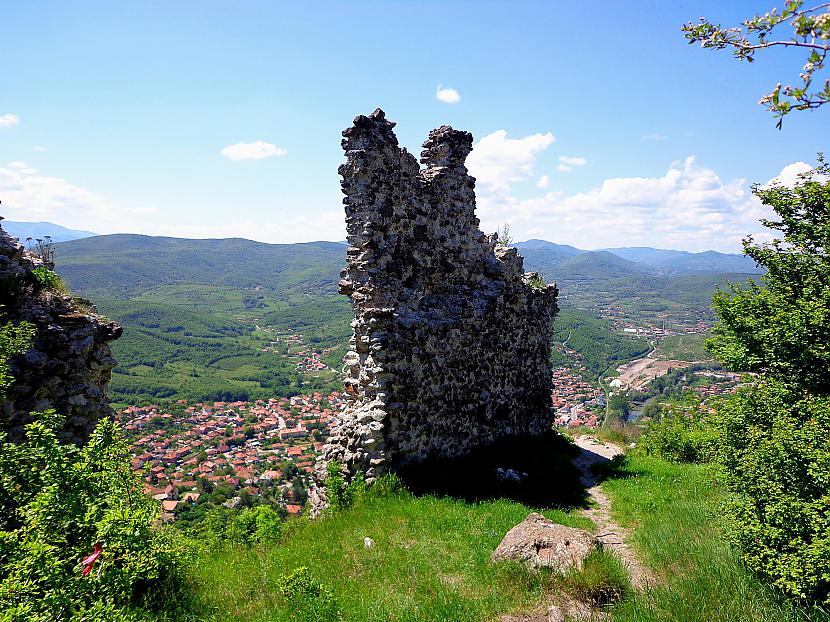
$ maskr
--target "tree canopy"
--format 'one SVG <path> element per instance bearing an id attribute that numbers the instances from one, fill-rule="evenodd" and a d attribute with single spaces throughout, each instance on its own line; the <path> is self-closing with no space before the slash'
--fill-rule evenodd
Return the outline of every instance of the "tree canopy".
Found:
<path id="1" fill-rule="evenodd" d="M 791 188 L 778 184 L 754 189 L 755 194 L 776 212 L 777 220 L 762 220 L 764 225 L 782 233 L 783 237 L 767 243 L 756 243 L 751 237 L 744 241 L 744 252 L 767 270 L 760 283 L 750 281 L 747 286 L 731 285 L 731 291 L 719 291 L 712 301 L 721 323 L 714 328 L 715 338 L 708 344 L 713 353 L 733 369 L 767 373 L 789 384 L 795 383 L 816 395 L 830 395 L 830 180 L 830 165 L 821 158 L 818 168 L 801 176 L 801 181 Z"/>

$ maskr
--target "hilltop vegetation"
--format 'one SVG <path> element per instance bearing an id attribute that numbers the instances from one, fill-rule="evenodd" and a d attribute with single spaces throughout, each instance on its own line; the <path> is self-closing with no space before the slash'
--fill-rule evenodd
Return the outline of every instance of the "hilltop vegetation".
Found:
<path id="1" fill-rule="evenodd" d="M 606 321 L 573 307 L 562 306 L 554 323 L 553 340 L 554 344 L 553 361 L 555 365 L 569 366 L 575 363 L 584 365 L 596 377 L 611 366 L 644 354 L 650 350 L 649 342 L 644 338 L 633 337 L 612 331 Z M 567 353 L 571 349 L 575 353 Z"/>
<path id="2" fill-rule="evenodd" d="M 290 245 L 270 245 L 240 239 L 195 240 L 112 234 L 57 245 L 57 269 L 75 293 L 94 300 L 99 311 L 124 324 L 124 336 L 113 345 L 118 364 L 109 390 L 115 402 L 144 403 L 167 399 L 210 400 L 252 399 L 293 393 L 312 388 L 339 388 L 336 376 L 350 332 L 351 309 L 347 300 L 335 292 L 339 271 L 345 261 L 344 244 L 325 242 Z M 674 309 L 680 318 L 708 315 L 708 297 L 723 276 L 657 277 L 648 266 L 633 263 L 608 252 L 594 253 L 538 241 L 519 244 L 529 270 L 541 264 L 560 271 L 545 276 L 559 280 L 563 308 L 554 326 L 554 362 L 564 365 L 584 364 L 593 374 L 648 351 L 647 342 L 617 333 L 587 309 L 607 308 L 617 304 L 643 317 Z M 332 371 L 306 373 L 298 371 L 296 361 L 287 359 L 287 345 L 279 336 L 300 334 L 308 347 L 319 352 Z M 562 342 L 579 355 L 565 353 Z M 608 265 L 618 266 L 611 275 Z"/>
<path id="3" fill-rule="evenodd" d="M 118 363 L 109 390 L 115 402 L 146 403 L 166 399 L 213 400 L 248 400 L 296 393 L 306 389 L 331 387 L 338 383 L 334 371 L 300 374 L 295 361 L 288 358 L 289 348 L 279 337 L 300 333 L 309 347 L 324 352 L 323 361 L 338 370 L 349 334 L 349 303 L 334 291 L 343 251 L 342 244 L 322 243 L 291 245 L 269 245 L 243 240 L 190 240 L 114 234 L 59 245 L 58 269 L 75 293 L 95 300 L 98 310 L 125 325 L 124 336 L 112 347 Z"/>

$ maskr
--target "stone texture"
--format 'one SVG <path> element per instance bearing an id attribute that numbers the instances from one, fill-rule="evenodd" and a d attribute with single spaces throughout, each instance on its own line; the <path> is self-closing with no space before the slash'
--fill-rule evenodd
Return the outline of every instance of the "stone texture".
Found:
<path id="1" fill-rule="evenodd" d="M 598 545 L 598 540 L 593 534 L 586 530 L 568 527 L 554 523 L 537 513 L 531 513 L 527 518 L 509 531 L 491 556 L 492 561 L 509 559 L 522 562 L 535 569 L 547 567 L 559 572 L 565 572 L 572 568 L 580 569 L 585 559 Z"/>
<path id="2" fill-rule="evenodd" d="M 551 427 L 551 325 L 557 310 L 555 285 L 541 285 L 537 274 L 523 272 L 523 259 L 514 248 L 498 244 L 495 235 L 482 234 L 475 213 L 474 179 L 463 164 L 474 143 L 471 134 L 444 126 L 431 131 L 421 154 L 421 167 L 414 156 L 399 147 L 392 124 L 378 108 L 371 116 L 358 116 L 342 136 L 347 163 L 340 166 L 347 225 L 347 267 L 342 271 L 338 290 L 351 298 L 354 311 L 350 349 L 345 358 L 345 388 L 350 400 L 322 453 L 317 475 L 324 478 L 325 464 L 334 459 L 342 463 L 347 476 L 363 471 L 369 481 L 398 465 L 436 458 L 460 457 L 503 436 L 540 434 Z"/>
<path id="3" fill-rule="evenodd" d="M 40 257 L 27 251 L 0 227 L 0 284 L 2 288 L 4 321 L 18 322 L 25 321 L 35 325 L 36 333 L 31 349 L 11 361 L 11 371 L 15 379 L 5 400 L 0 405 L 0 424 L 12 440 L 21 439 L 26 424 L 31 421 L 30 412 L 54 409 L 66 417 L 63 440 L 80 444 L 85 442 L 98 419 L 112 415 L 105 390 L 115 363 L 108 343 L 122 335 L 122 327 L 96 314 L 91 303 L 52 291 L 45 291 L 35 294 L 30 287 L 21 287 L 14 285 L 30 282 L 30 271 L 44 264 Z"/>

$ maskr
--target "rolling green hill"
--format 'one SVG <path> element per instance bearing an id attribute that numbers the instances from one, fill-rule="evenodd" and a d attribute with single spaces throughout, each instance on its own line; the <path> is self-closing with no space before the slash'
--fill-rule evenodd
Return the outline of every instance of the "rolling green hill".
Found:
<path id="1" fill-rule="evenodd" d="M 195 240 L 112 234 L 57 245 L 58 271 L 75 293 L 94 300 L 100 312 L 124 324 L 124 336 L 112 346 L 118 362 L 110 387 L 111 397 L 117 402 L 142 403 L 167 399 L 211 400 L 251 399 L 290 394 L 306 389 L 339 387 L 338 370 L 349 334 L 350 309 L 347 299 L 336 294 L 336 282 L 346 249 L 342 244 L 326 242 L 291 245 L 268 245 L 241 239 Z M 306 348 L 321 353 L 331 370 L 303 374 L 298 368 L 300 346 L 286 342 L 285 336 L 300 334 Z"/>
<path id="2" fill-rule="evenodd" d="M 57 270 L 76 294 L 94 300 L 100 311 L 124 324 L 124 336 L 113 345 L 118 364 L 110 387 L 115 401 L 137 403 L 167 399 L 245 399 L 287 394 L 312 388 L 339 388 L 338 370 L 350 332 L 351 309 L 348 300 L 336 292 L 339 271 L 345 262 L 345 245 L 331 242 L 273 245 L 239 239 L 199 240 L 111 234 L 56 244 Z M 649 273 L 651 269 L 606 252 L 582 252 L 569 247 L 539 241 L 522 244 L 527 269 L 535 269 L 534 260 L 544 264 L 543 276 L 560 284 L 562 310 L 555 324 L 554 343 L 567 342 L 580 356 L 554 352 L 554 360 L 560 364 L 580 363 L 596 374 L 615 362 L 629 359 L 649 348 L 644 342 L 612 331 L 608 322 L 596 316 L 596 311 L 613 309 L 643 320 L 667 316 L 678 322 L 695 320 L 710 315 L 709 302 L 716 283 L 727 281 L 723 274 L 668 278 Z M 312 372 L 297 369 L 303 352 L 316 351 L 330 369 Z M 301 335 L 301 346 L 287 338 L 291 335 Z"/>
<path id="3" fill-rule="evenodd" d="M 611 365 L 630 360 L 647 352 L 651 348 L 647 339 L 628 336 L 611 330 L 607 321 L 574 307 L 562 306 L 554 324 L 553 339 L 554 345 L 553 360 L 555 365 L 570 366 L 575 363 L 584 365 L 596 377 Z M 566 348 L 563 344 L 578 353 L 575 358 L 565 353 Z"/>

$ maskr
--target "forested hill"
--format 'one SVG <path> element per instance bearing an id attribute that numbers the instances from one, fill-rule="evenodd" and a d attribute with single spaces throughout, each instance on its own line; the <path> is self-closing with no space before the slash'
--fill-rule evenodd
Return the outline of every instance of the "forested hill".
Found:
<path id="1" fill-rule="evenodd" d="M 336 287 L 345 258 L 344 243 L 265 244 L 242 239 L 197 240 L 135 235 L 105 235 L 56 244 L 57 270 L 75 294 L 94 300 L 100 311 L 125 324 L 124 336 L 113 347 L 119 363 L 110 388 L 113 398 L 122 402 L 154 401 L 161 398 L 218 399 L 265 397 L 315 387 L 340 386 L 336 373 L 350 333 L 351 312 L 346 298 L 337 294 Z M 585 252 L 539 240 L 518 245 L 526 257 L 526 269 L 541 271 L 548 280 L 559 282 L 562 310 L 553 338 L 579 350 L 581 362 L 596 374 L 612 362 L 631 358 L 648 346 L 612 330 L 607 320 L 598 319 L 597 313 L 611 310 L 645 321 L 664 315 L 678 322 L 692 322 L 711 315 L 710 300 L 716 284 L 743 279 L 745 275 L 702 274 L 698 276 L 662 277 L 653 268 L 606 252 Z M 331 370 L 321 373 L 299 374 L 295 359 L 289 359 L 284 336 L 300 334 L 306 347 L 322 355 Z M 561 354 L 553 354 L 559 364 L 567 361 Z"/>
<path id="2" fill-rule="evenodd" d="M 59 271 L 73 289 L 92 295 L 131 295 L 163 285 L 192 284 L 227 286 L 243 289 L 261 288 L 267 291 L 285 293 L 334 291 L 345 256 L 345 245 L 334 242 L 317 242 L 294 244 L 267 244 L 239 238 L 221 239 L 190 239 L 123 234 L 115 234 L 82 239 L 57 245 Z"/>

